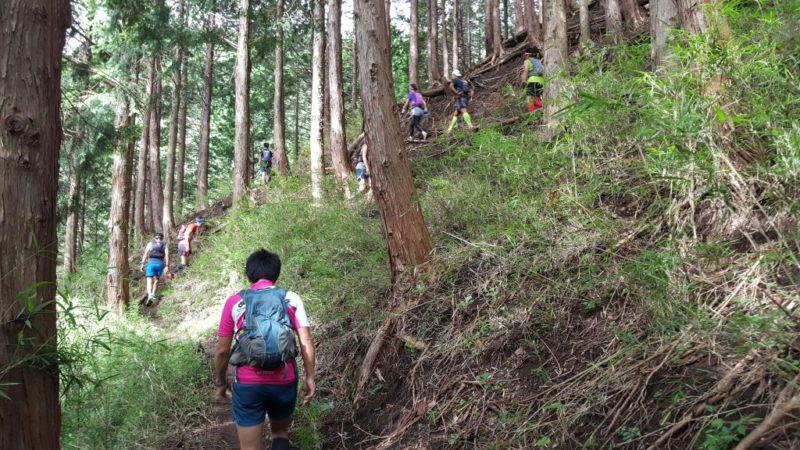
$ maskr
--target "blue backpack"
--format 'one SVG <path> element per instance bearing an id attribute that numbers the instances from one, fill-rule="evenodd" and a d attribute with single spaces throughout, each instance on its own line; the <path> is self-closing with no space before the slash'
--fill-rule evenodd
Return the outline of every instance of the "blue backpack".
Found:
<path id="1" fill-rule="evenodd" d="M 289 316 L 285 290 L 280 288 L 273 288 L 261 290 L 246 290 L 239 292 L 245 302 L 244 326 L 238 333 L 229 363 L 235 366 L 250 366 L 265 369 L 275 369 L 298 356 L 298 349 L 295 337 L 295 333 Z"/>

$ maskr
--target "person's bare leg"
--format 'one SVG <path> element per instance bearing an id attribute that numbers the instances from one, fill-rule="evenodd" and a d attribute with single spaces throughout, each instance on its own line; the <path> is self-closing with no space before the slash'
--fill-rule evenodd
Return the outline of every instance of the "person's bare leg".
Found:
<path id="1" fill-rule="evenodd" d="M 263 423 L 258 425 L 250 427 L 242 427 L 237 425 L 237 432 L 239 439 L 241 450 L 263 450 L 264 448 L 262 438 Z"/>
<path id="2" fill-rule="evenodd" d="M 273 444 L 273 449 L 282 450 L 285 448 L 289 449 L 289 430 L 292 420 L 291 418 L 281 421 L 270 421 L 271 436 Z M 276 439 L 280 441 L 282 438 L 286 442 L 279 442 L 276 446 Z"/>
<path id="3" fill-rule="evenodd" d="M 147 277 L 146 280 L 147 289 L 147 293 L 148 297 L 151 297 L 152 296 L 153 288 L 152 289 L 153 281 L 153 277 Z"/>
<path id="4" fill-rule="evenodd" d="M 159 279 L 158 277 L 154 277 L 153 280 L 153 282 L 152 291 L 151 291 L 153 298 L 154 296 L 155 298 L 158 287 Z"/>

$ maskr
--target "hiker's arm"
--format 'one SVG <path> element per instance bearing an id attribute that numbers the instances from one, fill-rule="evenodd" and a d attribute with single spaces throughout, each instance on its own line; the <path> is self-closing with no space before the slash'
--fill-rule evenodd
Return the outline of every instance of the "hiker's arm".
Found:
<path id="1" fill-rule="evenodd" d="M 141 262 L 141 266 L 142 268 L 145 264 L 149 255 L 150 249 L 150 244 L 148 243 L 143 254 L 143 256 Z"/>
<path id="2" fill-rule="evenodd" d="M 401 114 L 405 114 L 409 106 L 410 102 L 411 101 L 407 98 L 403 105 L 401 109 Z"/>
<path id="3" fill-rule="evenodd" d="M 215 386 L 217 386 L 217 396 L 221 399 L 226 399 L 226 390 L 228 389 L 227 372 L 227 368 L 230 356 L 230 348 L 232 341 L 232 337 L 219 337 L 215 357 Z"/>
<path id="4" fill-rule="evenodd" d="M 305 379 L 303 387 L 303 404 L 309 404 L 315 395 L 315 350 L 313 340 L 311 336 L 309 327 L 302 327 L 297 330 L 300 342 L 300 348 L 305 370 Z"/>
<path id="5" fill-rule="evenodd" d="M 458 93 L 455 89 L 452 82 L 448 84 L 448 87 L 452 94 L 454 95 L 458 95 Z"/>
<path id="6" fill-rule="evenodd" d="M 520 76 L 521 76 L 520 80 L 523 86 L 524 84 L 525 86 L 527 79 L 527 72 L 528 74 L 527 67 L 527 62 L 524 62 L 522 66 Z"/>

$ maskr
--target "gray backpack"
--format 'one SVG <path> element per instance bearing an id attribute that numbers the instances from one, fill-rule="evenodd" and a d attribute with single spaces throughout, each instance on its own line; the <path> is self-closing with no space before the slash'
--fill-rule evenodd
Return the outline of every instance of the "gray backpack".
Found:
<path id="1" fill-rule="evenodd" d="M 229 363 L 235 366 L 249 366 L 267 369 L 275 369 L 298 356 L 298 349 L 295 337 L 295 333 L 289 316 L 285 290 L 280 288 L 273 288 L 260 290 L 246 290 L 239 292 L 245 302 L 244 326 L 238 333 Z"/>

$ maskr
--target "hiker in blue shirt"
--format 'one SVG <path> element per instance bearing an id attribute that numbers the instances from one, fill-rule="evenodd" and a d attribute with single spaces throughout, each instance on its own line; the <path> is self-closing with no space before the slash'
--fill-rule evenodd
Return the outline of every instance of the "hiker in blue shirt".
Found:
<path id="1" fill-rule="evenodd" d="M 262 149 L 259 153 L 260 173 L 262 176 L 262 180 L 265 185 L 270 181 L 271 177 L 271 173 L 273 153 L 270 148 L 270 144 L 267 142 L 265 142 Z"/>
<path id="2" fill-rule="evenodd" d="M 140 270 L 145 271 L 148 298 L 147 301 L 148 306 L 155 299 L 158 286 L 159 279 L 162 275 L 165 267 L 168 267 L 169 259 L 169 253 L 167 250 L 167 246 L 163 238 L 163 233 L 155 233 L 154 240 L 147 244 L 141 261 Z"/>
<path id="3" fill-rule="evenodd" d="M 532 113 L 538 109 L 542 108 L 542 97 L 545 80 L 543 76 L 543 66 L 541 60 L 538 58 L 539 50 L 534 48 L 524 50 L 523 57 L 523 66 L 521 72 L 521 78 L 526 90 L 528 109 L 529 113 Z"/>
<path id="4" fill-rule="evenodd" d="M 455 108 L 450 125 L 446 132 L 448 135 L 456 125 L 458 120 L 458 115 L 461 114 L 465 122 L 471 130 L 474 128 L 469 113 L 466 111 L 470 101 L 474 95 L 474 91 L 468 82 L 462 79 L 462 75 L 459 70 L 454 70 L 452 74 L 453 77 L 448 86 L 449 91 L 456 97 L 455 102 Z"/>
<path id="5" fill-rule="evenodd" d="M 409 128 L 410 135 L 409 139 L 413 139 L 415 129 L 420 131 L 423 140 L 427 138 L 427 132 L 422 128 L 420 123 L 423 118 L 427 117 L 428 112 L 426 103 L 416 84 L 412 83 L 410 85 L 410 91 L 402 109 L 401 114 L 404 115 L 410 106 L 411 110 L 411 120 Z"/>

